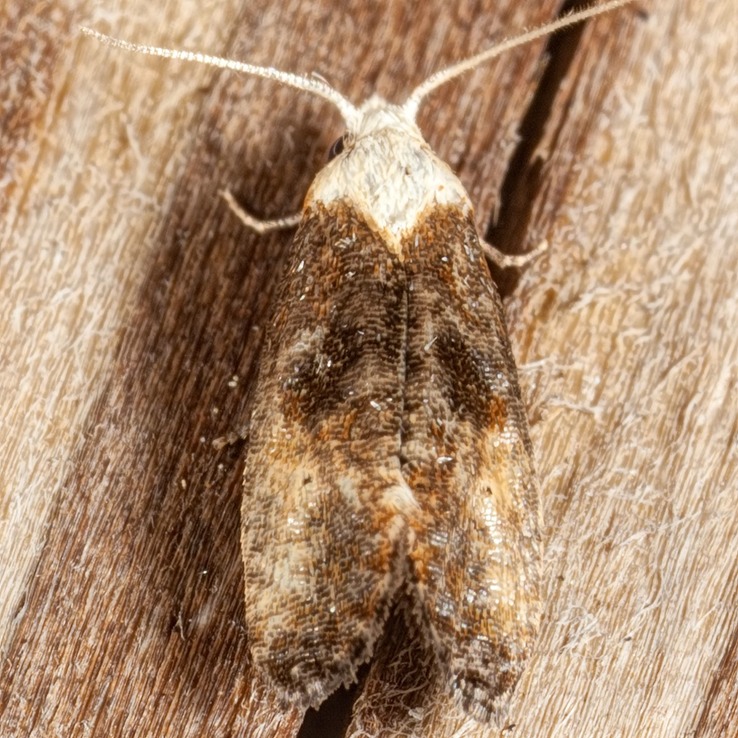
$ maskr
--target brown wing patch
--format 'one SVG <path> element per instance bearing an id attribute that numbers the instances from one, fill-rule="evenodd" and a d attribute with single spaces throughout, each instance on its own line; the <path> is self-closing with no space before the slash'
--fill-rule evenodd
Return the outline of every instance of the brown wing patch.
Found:
<path id="1" fill-rule="evenodd" d="M 349 205 L 313 206 L 300 227 L 267 336 L 254 391 L 242 513 L 242 547 L 245 570 L 246 616 L 253 658 L 288 700 L 316 706 L 340 684 L 354 681 L 356 668 L 369 657 L 406 570 L 408 530 L 401 511 L 410 498 L 399 465 L 406 320 L 406 291 L 403 267 Z"/>
<path id="2" fill-rule="evenodd" d="M 473 221 L 457 208 L 435 208 L 403 243 L 408 295 L 408 326 L 402 449 L 403 473 L 422 511 L 410 521 L 415 541 L 410 555 L 419 617 L 466 710 L 484 720 L 496 713 L 526 664 L 539 621 L 540 510 L 530 455 L 530 442 L 515 369 L 505 327 L 501 304 L 481 252 Z"/>

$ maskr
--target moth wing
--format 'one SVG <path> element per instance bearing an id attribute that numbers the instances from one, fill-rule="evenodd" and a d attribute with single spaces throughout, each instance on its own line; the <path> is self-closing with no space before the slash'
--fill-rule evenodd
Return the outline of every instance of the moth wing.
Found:
<path id="1" fill-rule="evenodd" d="M 456 207 L 436 208 L 404 242 L 408 290 L 408 349 L 403 441 L 404 475 L 423 512 L 413 521 L 412 577 L 417 587 L 418 615 L 466 710 L 485 720 L 498 711 L 507 692 L 513 687 L 528 658 L 540 618 L 539 567 L 541 540 L 539 499 L 533 471 L 527 425 L 500 301 L 481 251 L 473 220 Z"/>
<path id="2" fill-rule="evenodd" d="M 408 532 L 402 510 L 411 498 L 399 462 L 406 307 L 404 272 L 399 262 L 348 205 L 313 206 L 298 231 L 267 334 L 255 386 L 244 477 L 245 492 L 242 509 L 242 549 L 245 571 L 245 608 L 252 658 L 289 701 L 316 706 L 338 686 L 355 680 L 357 666 L 369 658 L 406 570 Z"/>

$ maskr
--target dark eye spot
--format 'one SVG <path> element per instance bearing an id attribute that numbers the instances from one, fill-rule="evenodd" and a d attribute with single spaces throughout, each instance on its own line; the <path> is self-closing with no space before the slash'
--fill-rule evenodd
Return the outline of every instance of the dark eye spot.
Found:
<path id="1" fill-rule="evenodd" d="M 330 161 L 343 152 L 344 148 L 345 140 L 345 136 L 342 136 L 335 140 L 330 149 L 328 155 L 328 161 Z"/>

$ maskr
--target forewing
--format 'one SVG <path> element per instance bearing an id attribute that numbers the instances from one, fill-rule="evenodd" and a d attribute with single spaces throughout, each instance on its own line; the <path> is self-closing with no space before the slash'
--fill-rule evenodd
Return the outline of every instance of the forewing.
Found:
<path id="1" fill-rule="evenodd" d="M 423 512 L 412 523 L 415 541 L 411 554 L 414 581 L 417 587 L 418 614 L 464 706 L 475 716 L 488 720 L 517 679 L 529 655 L 539 622 L 540 510 L 525 416 L 501 305 L 484 260 L 471 216 L 454 207 L 437 208 L 403 241 L 408 288 L 408 331 L 403 444 L 404 474 Z"/>
<path id="2" fill-rule="evenodd" d="M 399 460 L 406 311 L 405 276 L 399 260 L 347 204 L 313 205 L 300 226 L 267 332 L 254 394 L 244 478 L 245 491 L 242 510 L 242 548 L 245 570 L 246 617 L 253 660 L 291 702 L 317 705 L 340 684 L 354 681 L 357 666 L 369 657 L 407 565 L 407 526 L 400 511 L 409 499 Z"/>

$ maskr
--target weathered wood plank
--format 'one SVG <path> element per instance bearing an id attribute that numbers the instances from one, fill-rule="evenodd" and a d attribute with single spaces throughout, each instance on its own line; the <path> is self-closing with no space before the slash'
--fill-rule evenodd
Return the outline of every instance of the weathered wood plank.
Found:
<path id="1" fill-rule="evenodd" d="M 266 688 L 251 683 L 243 618 L 239 543 L 240 446 L 214 452 L 210 442 L 243 422 L 245 396 L 288 234 L 262 238 L 244 232 L 216 194 L 228 185 L 253 212 L 268 216 L 294 211 L 341 125 L 324 104 L 272 84 L 111 51 L 75 34 L 79 21 L 125 37 L 225 54 L 298 71 L 320 71 L 356 101 L 375 91 L 396 100 L 430 71 L 557 12 L 554 3 L 425 2 L 422 14 L 411 3 L 314 0 L 195 2 L 24 3 L 12 0 L 0 12 L 0 100 L 0 281 L 2 464 L 0 556 L 0 734 L 19 736 L 291 736 L 302 716 L 281 713 Z M 458 171 L 478 206 L 480 225 L 512 251 L 548 238 L 551 249 L 521 275 L 506 307 L 530 407 L 546 510 L 548 603 L 538 652 L 517 689 L 509 716 L 519 736 L 722 736 L 736 732 L 737 521 L 736 270 L 738 111 L 736 24 L 732 2 L 687 0 L 600 19 L 553 49 L 553 72 L 540 59 L 545 42 L 516 52 L 433 95 L 420 119 L 432 145 Z M 373 734 L 490 735 L 454 715 L 439 688 L 421 684 L 412 715 L 396 686 L 411 678 L 389 651 L 372 669 L 351 731 L 363 726 Z M 521 121 L 528 146 L 517 144 Z"/>

